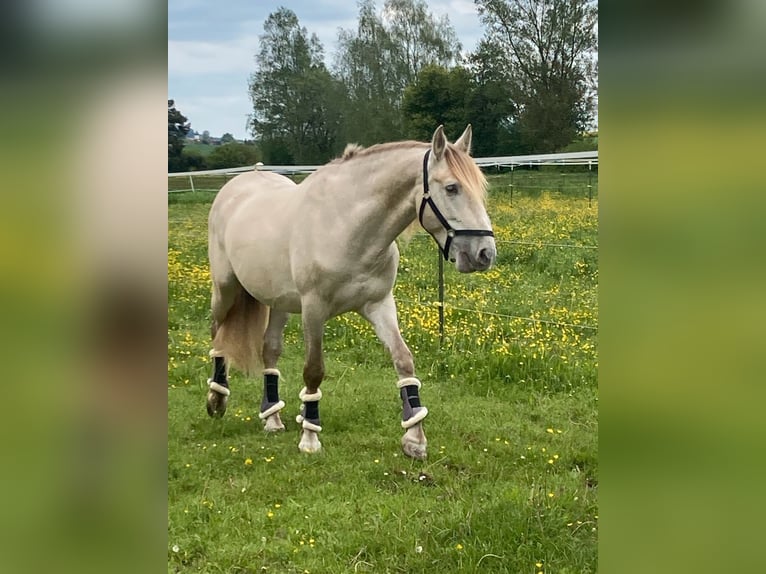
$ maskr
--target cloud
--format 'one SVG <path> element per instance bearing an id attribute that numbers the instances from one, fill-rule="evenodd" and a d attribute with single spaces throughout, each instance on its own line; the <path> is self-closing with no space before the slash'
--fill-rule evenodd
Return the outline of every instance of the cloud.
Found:
<path id="1" fill-rule="evenodd" d="M 213 74 L 251 73 L 254 69 L 253 59 L 258 47 L 258 39 L 256 35 L 238 37 L 232 40 L 215 42 L 211 41 L 172 40 L 168 41 L 168 75 L 173 76 L 197 76 Z"/>
<path id="2" fill-rule="evenodd" d="M 483 33 L 479 20 L 478 9 L 472 0 L 458 0 L 438 1 L 429 2 L 430 9 L 437 15 L 448 15 L 451 24 L 455 30 L 465 52 L 473 51 L 476 47 Z"/>
<path id="3" fill-rule="evenodd" d="M 224 109 L 248 104 L 249 100 L 246 94 L 239 95 L 229 94 L 230 95 L 210 96 L 198 96 L 182 99 L 179 104 L 185 111 L 188 110 L 190 114 L 194 112 L 199 112 L 210 108 L 219 109 Z"/>
<path id="4" fill-rule="evenodd" d="M 253 110 L 247 91 L 248 78 L 256 69 L 255 57 L 259 49 L 259 37 L 263 32 L 264 19 L 280 5 L 275 1 L 256 2 L 241 0 L 229 0 L 224 11 L 203 0 L 169 0 L 168 80 L 169 96 L 175 98 L 179 109 L 190 119 L 194 128 L 201 131 L 207 129 L 215 136 L 227 131 L 238 137 L 245 137 L 246 116 Z M 302 26 L 319 37 L 325 52 L 325 62 L 331 67 L 335 61 L 338 28 L 356 30 L 358 9 L 347 0 L 291 0 L 287 5 L 296 13 Z M 463 46 L 464 53 L 474 50 L 482 34 L 476 7 L 472 0 L 429 0 L 428 9 L 438 16 L 447 15 Z M 384 0 L 376 0 L 376 6 L 381 10 Z"/>
<path id="5" fill-rule="evenodd" d="M 305 28 L 309 37 L 313 34 L 316 34 L 322 44 L 326 56 L 325 61 L 329 63 L 332 61 L 331 55 L 335 52 L 337 45 L 338 29 L 340 28 L 356 30 L 357 24 L 355 12 L 345 18 L 327 18 L 315 19 L 311 16 L 305 17 L 299 17 L 300 26 Z M 260 35 L 263 31 L 264 20 L 254 20 L 250 19 L 239 23 L 240 28 L 249 32 L 256 31 Z M 258 43 L 258 37 L 256 34 L 255 39 L 256 50 Z"/>

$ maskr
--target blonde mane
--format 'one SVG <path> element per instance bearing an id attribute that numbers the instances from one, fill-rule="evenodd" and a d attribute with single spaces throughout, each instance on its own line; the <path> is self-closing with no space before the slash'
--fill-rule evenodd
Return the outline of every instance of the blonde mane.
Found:
<path id="1" fill-rule="evenodd" d="M 356 158 L 369 156 L 374 154 L 392 150 L 416 147 L 426 147 L 430 144 L 409 140 L 405 141 L 401 141 L 376 144 L 369 147 L 365 147 L 355 143 L 351 143 L 346 146 L 341 156 L 332 161 L 333 164 L 340 163 Z"/>
<path id="2" fill-rule="evenodd" d="M 448 166 L 464 190 L 472 196 L 486 203 L 487 180 L 479 168 L 467 153 L 450 143 L 446 146 L 444 156 Z M 411 140 L 376 144 L 366 148 L 358 144 L 353 143 L 346 146 L 341 156 L 333 160 L 331 164 L 344 163 L 353 159 L 365 157 L 375 154 L 398 149 L 417 148 L 427 149 L 431 144 Z"/>
<path id="3" fill-rule="evenodd" d="M 341 161 L 350 159 L 356 156 L 360 152 L 362 152 L 365 148 L 359 144 L 349 143 L 345 148 L 341 157 L 339 158 Z"/>

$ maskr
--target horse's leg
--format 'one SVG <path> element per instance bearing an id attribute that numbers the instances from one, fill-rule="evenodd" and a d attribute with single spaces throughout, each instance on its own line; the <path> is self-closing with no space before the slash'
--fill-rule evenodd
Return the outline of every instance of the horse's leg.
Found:
<path id="1" fill-rule="evenodd" d="M 322 344 L 324 325 L 326 318 L 323 313 L 319 312 L 319 306 L 311 305 L 302 301 L 302 323 L 304 335 L 305 351 L 305 360 L 303 374 L 304 386 L 299 395 L 303 403 L 300 414 L 296 419 L 302 426 L 302 435 L 298 446 L 300 451 L 311 453 L 321 451 L 321 444 L 318 438 L 318 434 L 321 430 L 318 404 L 323 394 L 319 388 L 324 376 L 324 364 L 322 350 Z"/>
<path id="2" fill-rule="evenodd" d="M 399 379 L 397 384 L 403 404 L 402 427 L 407 430 L 402 438 L 402 449 L 406 455 L 419 460 L 425 459 L 427 442 L 422 426 L 422 421 L 428 413 L 427 408 L 420 405 L 419 391 L 421 383 L 414 375 L 414 363 L 412 354 L 403 339 L 399 329 L 395 303 L 391 293 L 383 300 L 365 305 L 360 312 L 373 326 L 378 337 L 383 343 L 390 353 Z"/>
<path id="3" fill-rule="evenodd" d="M 228 369 L 223 352 L 219 349 L 212 348 L 209 354 L 214 361 L 212 378 L 208 379 L 207 411 L 210 416 L 222 417 L 226 410 L 230 393 L 227 375 Z M 234 279 L 226 283 L 213 282 L 211 305 L 212 314 L 211 339 L 214 340 L 219 327 L 234 304 L 240 287 L 238 281 Z"/>
<path id="4" fill-rule="evenodd" d="M 277 311 L 272 309 L 269 318 L 269 322 L 264 337 L 263 351 L 264 371 L 264 383 L 263 396 L 259 418 L 264 422 L 264 430 L 268 432 L 277 432 L 285 428 L 281 420 L 279 412 L 286 404 L 279 399 L 278 385 L 281 374 L 276 367 L 282 352 L 283 333 L 288 319 L 288 313 Z"/>

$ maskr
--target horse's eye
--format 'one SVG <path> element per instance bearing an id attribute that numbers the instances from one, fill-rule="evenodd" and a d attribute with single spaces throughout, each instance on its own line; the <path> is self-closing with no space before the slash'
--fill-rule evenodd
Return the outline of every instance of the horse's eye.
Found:
<path id="1" fill-rule="evenodd" d="M 457 194 L 458 190 L 458 188 L 457 184 L 450 184 L 445 187 L 446 192 L 451 195 L 453 195 Z"/>

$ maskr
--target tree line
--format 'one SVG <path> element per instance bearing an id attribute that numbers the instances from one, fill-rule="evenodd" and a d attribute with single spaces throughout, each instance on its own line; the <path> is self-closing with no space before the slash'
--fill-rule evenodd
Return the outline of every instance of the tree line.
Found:
<path id="1" fill-rule="evenodd" d="M 258 146 L 261 161 L 268 164 L 322 163 L 339 154 L 347 143 L 369 144 L 404 139 L 427 140 L 440 123 L 453 138 L 470 122 L 476 135 L 473 153 L 478 156 L 556 152 L 577 141 L 594 117 L 597 62 L 597 8 L 595 0 L 475 0 L 485 34 L 475 51 L 466 55 L 447 16 L 435 17 L 424 0 L 384 0 L 380 11 L 374 0 L 360 0 L 356 29 L 340 29 L 332 65 L 325 64 L 325 49 L 315 34 L 309 34 L 294 12 L 282 6 L 266 18 L 253 73 L 248 82 L 253 109 L 248 126 Z"/>

